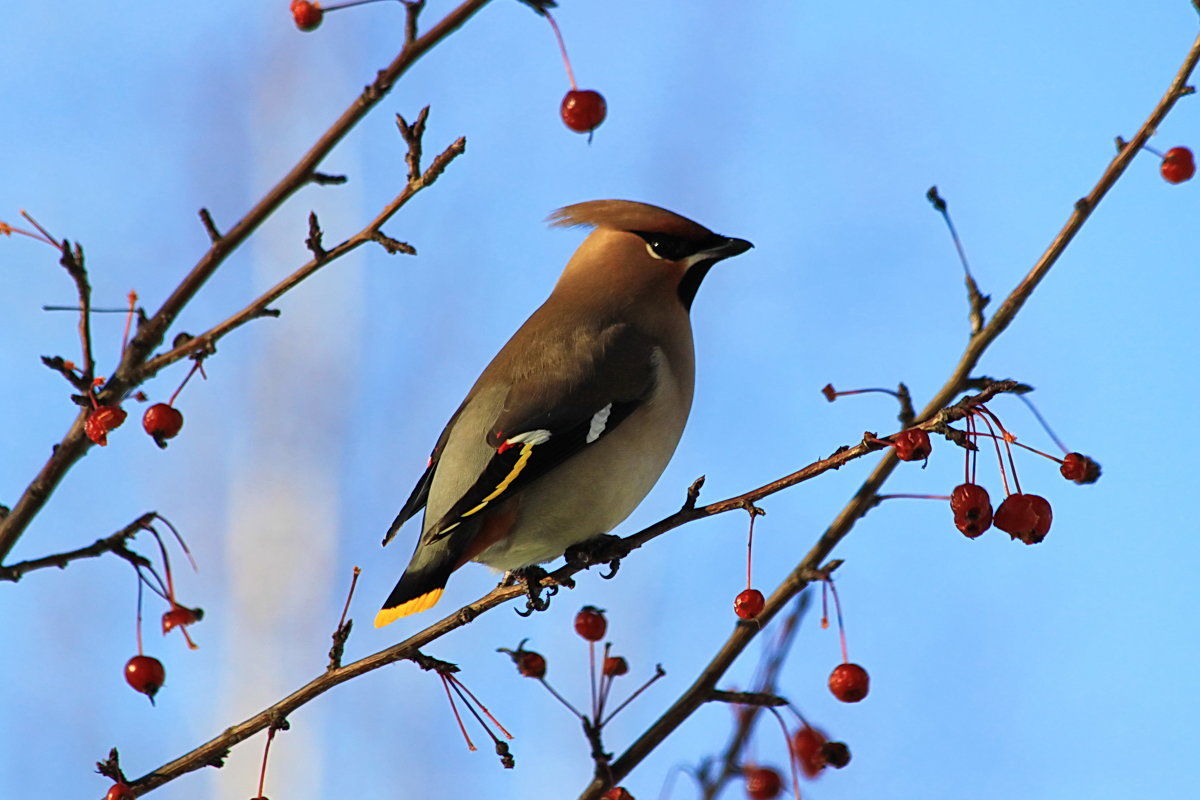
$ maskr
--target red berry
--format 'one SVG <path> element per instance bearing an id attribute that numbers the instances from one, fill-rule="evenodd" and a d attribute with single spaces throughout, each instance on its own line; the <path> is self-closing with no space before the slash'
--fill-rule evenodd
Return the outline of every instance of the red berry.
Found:
<path id="1" fill-rule="evenodd" d="M 783 783 L 780 773 L 774 769 L 766 767 L 745 767 L 744 772 L 746 795 L 753 800 L 773 800 L 779 796 L 782 791 Z"/>
<path id="2" fill-rule="evenodd" d="M 618 656 L 609 656 L 604 659 L 603 666 L 603 675 L 610 677 L 614 677 L 624 675 L 628 673 L 629 669 L 626 659 Z"/>
<path id="3" fill-rule="evenodd" d="M 114 783 L 110 788 L 106 794 L 104 800 L 134 800 L 134 795 L 129 786 L 122 782 Z"/>
<path id="4" fill-rule="evenodd" d="M 1192 178 L 1195 173 L 1195 165 L 1192 151 L 1185 147 L 1174 147 L 1167 151 L 1160 165 L 1160 171 L 1164 179 L 1173 184 L 1182 183 Z"/>
<path id="5" fill-rule="evenodd" d="M 143 655 L 138 655 L 130 659 L 125 666 L 125 677 L 128 684 L 137 691 L 147 695 L 152 701 L 155 695 L 164 683 L 165 677 L 165 671 L 161 662 L 155 658 Z"/>
<path id="6" fill-rule="evenodd" d="M 565 96 L 561 105 L 561 116 L 567 127 L 576 132 L 585 133 L 592 131 L 604 121 L 607 111 L 606 102 L 602 95 L 596 91 L 572 89 Z"/>
<path id="7" fill-rule="evenodd" d="M 827 764 L 836 768 L 840 769 L 844 767 L 849 763 L 851 758 L 849 749 L 844 742 L 826 742 L 821 747 L 821 754 Z"/>
<path id="8" fill-rule="evenodd" d="M 601 610 L 592 606 L 584 606 L 574 619 L 574 626 L 577 633 L 582 637 L 593 642 L 598 641 L 604 637 L 607 627 L 607 622 Z"/>
<path id="9" fill-rule="evenodd" d="M 1013 539 L 1019 539 L 1027 544 L 1034 544 L 1042 541 L 1050 529 L 1052 520 L 1052 512 L 1050 504 L 1043 497 L 1030 494 L 1011 494 L 1004 500 L 996 511 L 993 520 L 996 527 L 1010 534 Z"/>
<path id="10" fill-rule="evenodd" d="M 747 589 L 738 594 L 734 602 L 734 610 L 736 615 L 743 620 L 750 620 L 755 618 L 763 611 L 765 604 L 764 595 L 757 589 Z"/>
<path id="11" fill-rule="evenodd" d="M 622 787 L 618 786 L 610 789 L 601 796 L 601 800 L 634 800 L 633 796 L 625 789 Z"/>
<path id="12" fill-rule="evenodd" d="M 541 654 L 531 651 L 519 651 L 516 657 L 516 661 L 518 672 L 523 676 L 533 678 L 541 678 L 545 676 L 547 665 L 546 660 Z"/>
<path id="13" fill-rule="evenodd" d="M 308 0 L 291 0 L 290 9 L 296 25 L 301 31 L 312 31 L 322 23 L 323 13 L 319 2 L 312 2 Z"/>
<path id="14" fill-rule="evenodd" d="M 823 748 L 827 741 L 825 733 L 806 724 L 792 735 L 791 750 L 793 756 L 804 773 L 810 779 L 816 777 L 826 766 L 827 762 L 823 754 Z"/>
<path id="15" fill-rule="evenodd" d="M 1079 484 L 1089 484 L 1097 481 L 1101 473 L 1100 465 L 1089 457 L 1075 451 L 1066 455 L 1060 468 L 1060 473 L 1067 479 Z"/>
<path id="16" fill-rule="evenodd" d="M 198 609 L 192 609 L 179 605 L 175 605 L 172 609 L 164 613 L 162 617 L 162 628 L 164 636 L 175 627 L 191 625 L 198 621 L 202 615 Z"/>
<path id="17" fill-rule="evenodd" d="M 91 411 L 85 421 L 85 433 L 92 442 L 101 446 L 107 446 L 107 433 L 119 427 L 125 420 L 127 415 L 125 411 L 118 406 L 98 406 Z"/>
<path id="18" fill-rule="evenodd" d="M 829 688 L 836 698 L 847 703 L 860 701 L 867 696 L 869 689 L 869 677 L 867 671 L 861 666 L 851 663 L 844 663 L 837 666 L 829 676 Z"/>
<path id="19" fill-rule="evenodd" d="M 970 538 L 978 537 L 992 525 L 993 512 L 988 493 L 981 485 L 970 483 L 965 483 L 955 487 L 951 494 L 950 503 L 956 527 L 966 536 Z"/>
<path id="20" fill-rule="evenodd" d="M 907 429 L 890 437 L 890 441 L 894 444 L 897 457 L 901 460 L 908 461 L 918 461 L 927 459 L 931 451 L 931 442 L 926 431 L 919 429 Z"/>
<path id="21" fill-rule="evenodd" d="M 165 403 L 157 403 L 148 408 L 143 417 L 143 426 L 146 432 L 153 437 L 160 447 L 165 447 L 165 440 L 173 438 L 179 433 L 183 424 L 183 416 L 179 410 Z"/>

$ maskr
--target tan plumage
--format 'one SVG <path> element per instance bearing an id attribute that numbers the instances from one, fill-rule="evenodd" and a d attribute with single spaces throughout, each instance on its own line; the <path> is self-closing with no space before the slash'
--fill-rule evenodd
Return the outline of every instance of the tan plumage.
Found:
<path id="1" fill-rule="evenodd" d="M 595 228 L 572 257 L 551 294 L 488 365 L 438 439 L 427 470 L 385 538 L 385 545 L 405 521 L 425 507 L 423 528 L 410 565 L 375 620 L 377 627 L 429 607 L 438 600 L 450 573 L 471 559 L 506 571 L 555 559 L 568 547 L 607 532 L 627 517 L 654 485 L 675 450 L 690 410 L 694 380 L 694 360 L 689 308 L 700 281 L 715 261 L 746 251 L 750 243 L 718 235 L 684 217 L 648 204 L 604 199 L 570 206 L 552 214 L 552 225 Z"/>

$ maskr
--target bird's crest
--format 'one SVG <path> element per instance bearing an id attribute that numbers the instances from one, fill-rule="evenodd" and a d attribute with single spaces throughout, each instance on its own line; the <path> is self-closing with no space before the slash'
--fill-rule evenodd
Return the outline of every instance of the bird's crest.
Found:
<path id="1" fill-rule="evenodd" d="M 556 227 L 588 226 L 626 231 L 661 233 L 692 240 L 704 239 L 714 236 L 710 230 L 686 218 L 660 207 L 640 202 L 620 200 L 595 200 L 571 205 L 557 210 L 548 217 L 550 225 Z"/>

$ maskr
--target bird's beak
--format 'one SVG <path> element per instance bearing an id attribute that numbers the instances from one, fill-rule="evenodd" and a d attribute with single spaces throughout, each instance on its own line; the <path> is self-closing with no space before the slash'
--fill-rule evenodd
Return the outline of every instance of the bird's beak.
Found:
<path id="1" fill-rule="evenodd" d="M 736 238 L 728 237 L 715 246 L 704 251 L 708 259 L 719 260 L 739 255 L 752 248 L 753 244 L 748 241 Z"/>

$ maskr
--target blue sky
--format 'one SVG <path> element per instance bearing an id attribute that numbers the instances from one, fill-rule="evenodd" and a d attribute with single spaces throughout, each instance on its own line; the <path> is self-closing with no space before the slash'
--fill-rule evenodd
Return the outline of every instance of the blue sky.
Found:
<path id="1" fill-rule="evenodd" d="M 630 532 L 675 510 L 691 480 L 705 473 L 707 501 L 746 491 L 894 423 L 895 407 L 881 395 L 825 402 L 819 388 L 909 384 L 919 404 L 943 382 L 968 335 L 960 269 L 943 225 L 923 196 L 932 183 L 947 197 L 982 289 L 999 299 L 1021 278 L 1107 164 L 1117 135 L 1131 136 L 1162 94 L 1196 33 L 1197 14 L 1185 0 L 1126 3 L 721 3 L 565 2 L 558 15 L 581 86 L 605 93 L 610 115 L 590 146 L 556 117 L 566 82 L 550 28 L 519 2 L 497 0 L 421 63 L 322 166 L 350 183 L 300 192 L 205 287 L 175 329 L 196 333 L 223 319 L 305 260 L 306 213 L 318 211 L 330 242 L 355 231 L 400 189 L 405 164 L 391 116 L 431 105 L 427 154 L 465 134 L 468 153 L 384 229 L 418 248 L 417 259 L 365 249 L 327 269 L 279 304 L 284 316 L 256 322 L 230 337 L 180 399 L 186 427 L 165 452 L 129 423 L 73 471 L 13 554 L 18 559 L 79 547 L 156 508 L 188 537 L 201 571 L 179 575 L 183 599 L 206 610 L 195 652 L 149 628 L 147 651 L 165 661 L 168 681 L 154 708 L 124 685 L 120 668 L 134 652 L 134 578 L 116 557 L 35 573 L 0 590 L 0 624 L 12 654 L 1 664 L 0 773 L 13 796 L 100 797 L 107 786 L 91 765 L 117 745 L 130 775 L 141 775 L 263 708 L 320 672 L 353 565 L 362 565 L 348 657 L 372 653 L 488 591 L 495 578 L 477 565 L 459 571 L 437 611 L 375 631 L 367 623 L 409 559 L 415 527 L 384 551 L 378 545 L 444 423 L 487 360 L 546 294 L 580 237 L 542 224 L 554 207 L 603 196 L 653 201 L 757 247 L 711 272 L 694 306 L 699 379 L 690 428 L 658 488 L 619 531 Z M 1197 186 L 1168 186 L 1145 153 L 1117 185 L 1008 332 L 985 356 L 980 373 L 1024 380 L 1063 440 L 1104 464 L 1100 484 L 1075 488 L 1048 461 L 1021 458 L 1022 484 L 1054 503 L 1055 524 L 1045 544 L 1026 548 L 995 532 L 967 542 L 940 502 L 892 501 L 870 513 L 837 551 L 852 657 L 872 671 L 871 697 L 852 707 L 830 698 L 823 681 L 839 658 L 836 634 L 805 624 L 779 690 L 852 749 L 854 762 L 803 790 L 807 798 L 1183 797 L 1192 790 L 1196 735 L 1197 535 L 1186 441 L 1196 402 Z M 153 310 L 206 247 L 199 206 L 227 228 L 301 155 L 400 46 L 402 11 L 385 3 L 333 15 L 312 35 L 292 28 L 285 2 L 149 4 L 26 3 L 9 8 L 0 35 L 0 220 L 27 209 L 56 234 L 84 244 L 97 304 L 117 305 L 132 287 Z M 661 662 L 669 674 L 612 724 L 606 743 L 618 753 L 692 680 L 735 623 L 729 607 L 743 579 L 745 516 L 729 514 L 681 529 L 630 558 L 612 583 L 590 575 L 531 620 L 501 608 L 427 650 L 462 667 L 464 680 L 515 734 L 516 771 L 464 748 L 435 679 L 404 663 L 351 682 L 296 713 L 273 747 L 266 795 L 277 798 L 578 794 L 591 772 L 586 745 L 568 714 L 493 651 L 526 638 L 548 657 L 555 685 L 576 699 L 586 696 L 585 651 L 569 624 L 584 603 L 609 609 L 610 636 L 632 667 L 631 685 Z M 65 386 L 37 357 L 78 352 L 74 318 L 39 310 L 74 296 L 49 247 L 17 238 L 0 241 L 0 373 L 5 379 L 0 502 L 13 503 L 74 417 Z M 809 547 L 872 466 L 870 458 L 769 499 L 756 529 L 756 584 L 770 590 Z M 730 729 L 727 709 L 701 711 L 625 782 L 637 798 L 657 797 L 668 772 L 720 751 Z M 157 791 L 160 798 L 252 796 L 263 737 L 235 749 L 227 768 L 191 774 Z M 927 469 L 905 465 L 889 490 L 944 494 L 959 480 L 961 456 L 938 442 Z M 1153 144 L 1200 146 L 1200 104 L 1184 99 Z M 1053 449 L 1019 402 L 992 405 L 1024 442 Z M 120 349 L 119 319 L 95 321 L 102 372 Z M 783 742 L 764 726 L 753 747 L 762 762 L 782 763 Z M 154 401 L 167 398 L 185 373 L 179 364 L 145 387 Z M 731 672 L 728 684 L 747 685 L 761 650 L 753 647 Z M 991 461 L 980 465 L 993 497 L 1002 494 Z M 669 797 L 694 796 L 682 777 Z M 430 0 L 428 22 L 450 6 Z"/>

